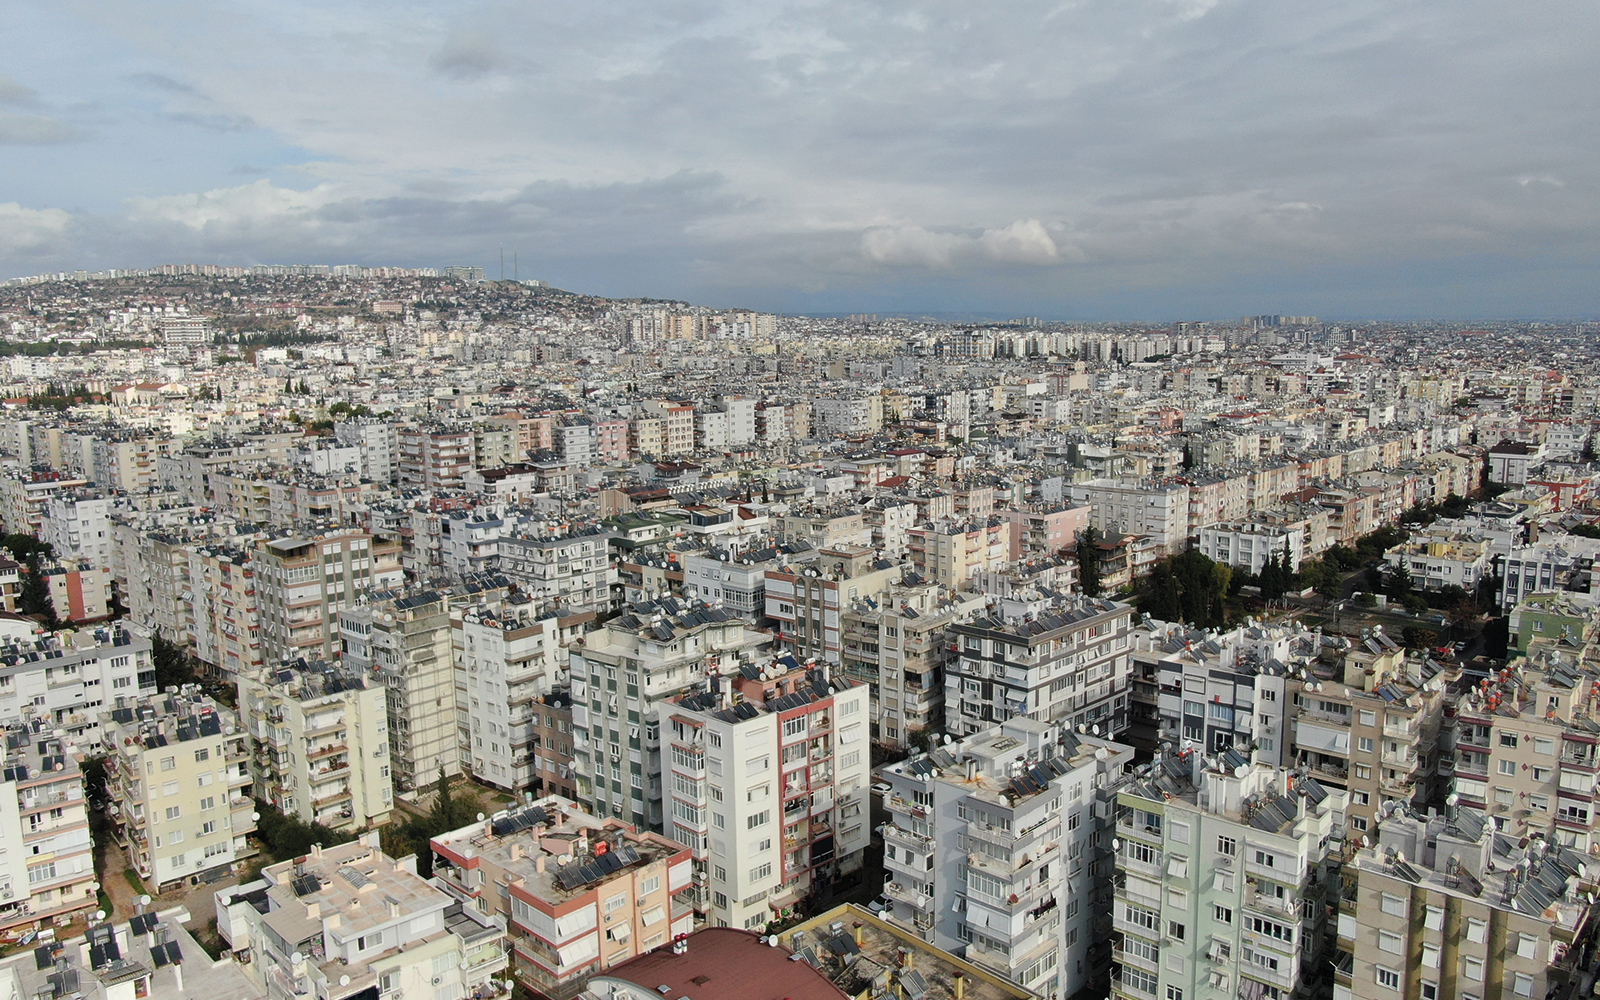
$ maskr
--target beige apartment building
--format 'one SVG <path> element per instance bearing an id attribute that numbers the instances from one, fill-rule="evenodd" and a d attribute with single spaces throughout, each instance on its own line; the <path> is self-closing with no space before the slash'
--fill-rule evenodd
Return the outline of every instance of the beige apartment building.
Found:
<path id="1" fill-rule="evenodd" d="M 1525 841 L 1498 836 L 1489 817 L 1477 809 L 1458 808 L 1448 816 L 1423 817 L 1402 809 L 1382 820 L 1371 834 L 1372 846 L 1361 849 L 1342 872 L 1334 996 L 1353 1000 L 1478 1000 L 1570 996 L 1582 974 L 1583 945 L 1592 928 L 1595 891 L 1600 888 L 1593 865 L 1584 854 L 1538 837 Z"/>
<path id="2" fill-rule="evenodd" d="M 1345 824 L 1353 838 L 1371 830 L 1385 801 L 1429 805 L 1442 799 L 1452 770 L 1448 750 L 1440 745 L 1448 688 L 1459 676 L 1459 668 L 1442 666 L 1424 658 L 1412 657 L 1380 631 L 1357 641 L 1325 638 L 1323 656 L 1301 677 L 1290 677 L 1285 685 L 1290 715 L 1285 725 L 1293 765 L 1309 768 L 1319 782 L 1346 791 Z M 1269 716 L 1270 702 L 1257 706 Z"/>
<path id="3" fill-rule="evenodd" d="M 263 658 L 268 666 L 299 658 L 332 659 L 339 644 L 338 614 L 341 608 L 353 606 L 368 592 L 396 587 L 403 583 L 399 541 L 358 531 L 334 529 L 302 535 L 294 535 L 260 542 L 253 553 Z"/>
<path id="4" fill-rule="evenodd" d="M 362 829 L 388 822 L 393 805 L 384 689 L 349 666 L 302 662 L 272 670 L 261 668 L 237 678 L 240 712 L 251 741 L 255 797 L 270 802 L 285 814 L 334 829 Z"/>
<path id="5" fill-rule="evenodd" d="M 765 615 L 778 624 L 774 633 L 781 643 L 802 658 L 813 657 L 837 664 L 841 661 L 842 639 L 841 611 L 856 599 L 874 597 L 901 581 L 901 567 L 878 558 L 872 548 L 824 549 L 817 560 L 807 565 L 765 572 Z"/>
<path id="6" fill-rule="evenodd" d="M 0 778 L 0 929 L 54 918 L 93 908 L 96 903 L 96 874 L 82 774 L 75 754 L 67 752 L 70 746 L 40 722 L 16 724 L 3 731 L 4 768 Z"/>
<path id="7" fill-rule="evenodd" d="M 159 889 L 233 864 L 254 852 L 246 838 L 255 828 L 247 734 L 239 728 L 236 713 L 189 686 L 179 693 L 147 696 L 104 715 L 109 821 L 130 862 L 147 885 Z"/>
<path id="8" fill-rule="evenodd" d="M 548 796 L 528 804 L 514 806 L 474 824 L 431 839 L 435 877 L 444 890 L 481 912 L 506 921 L 514 974 L 527 987 L 552 1000 L 574 997 L 590 977 L 659 947 L 694 928 L 693 908 L 679 897 L 693 887 L 690 849 L 658 834 L 637 831 L 619 820 L 595 818 L 564 797 Z"/>

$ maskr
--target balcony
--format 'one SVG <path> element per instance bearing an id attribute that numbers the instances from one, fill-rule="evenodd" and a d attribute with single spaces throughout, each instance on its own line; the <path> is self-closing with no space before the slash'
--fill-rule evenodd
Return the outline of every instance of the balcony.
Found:
<path id="1" fill-rule="evenodd" d="M 884 832 L 884 839 L 888 842 L 903 845 L 924 853 L 932 851 L 935 845 L 933 838 L 917 834 L 891 823 L 885 825 Z"/>
<path id="2" fill-rule="evenodd" d="M 932 897 L 903 885 L 898 882 L 887 882 L 884 889 L 885 894 L 891 899 L 899 903 L 903 903 L 915 910 L 924 910 L 930 908 L 934 902 Z"/>
<path id="3" fill-rule="evenodd" d="M 348 752 L 348 743 L 337 743 L 308 750 L 306 754 L 306 760 L 312 761 L 336 754 Z"/>

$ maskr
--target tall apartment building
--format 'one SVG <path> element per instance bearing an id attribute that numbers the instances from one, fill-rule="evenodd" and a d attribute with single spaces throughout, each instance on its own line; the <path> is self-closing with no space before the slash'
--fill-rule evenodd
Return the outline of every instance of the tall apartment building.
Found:
<path id="1" fill-rule="evenodd" d="M 723 395 L 713 405 L 727 416 L 727 445 L 734 447 L 748 445 L 757 439 L 756 412 L 757 402 L 752 399 Z"/>
<path id="2" fill-rule="evenodd" d="M 425 591 L 404 596 L 388 594 L 373 603 L 345 609 L 339 616 L 344 661 L 360 671 L 372 673 L 385 690 L 392 773 L 396 790 L 409 795 L 436 783 L 441 773 L 450 778 L 461 773 L 455 679 L 452 650 L 451 599 L 445 592 Z"/>
<path id="3" fill-rule="evenodd" d="M 951 625 L 952 656 L 945 669 L 945 730 L 954 735 L 967 735 L 1021 715 L 1040 721 L 1063 721 L 1075 731 L 1081 726 L 1095 735 L 1115 738 L 1128 727 L 1132 608 L 1126 604 L 1093 598 L 1023 601 L 1005 598 L 988 617 Z"/>
<path id="4" fill-rule="evenodd" d="M 857 437 L 879 433 L 883 429 L 883 396 L 877 394 L 842 398 L 818 398 L 813 401 L 813 412 L 818 438 Z"/>
<path id="5" fill-rule="evenodd" d="M 1292 712 L 1287 731 L 1291 756 L 1283 763 L 1308 768 L 1324 785 L 1345 790 L 1345 825 L 1354 837 L 1370 830 L 1384 802 L 1392 800 L 1425 806 L 1438 803 L 1445 795 L 1452 769 L 1444 732 L 1448 693 L 1459 678 L 1459 670 L 1419 657 L 1411 657 L 1379 631 L 1358 642 L 1327 637 L 1322 658 L 1285 685 Z"/>
<path id="6" fill-rule="evenodd" d="M 248 737 L 238 726 L 236 713 L 190 687 L 177 694 L 149 696 L 105 712 L 102 717 L 106 749 L 108 817 L 129 862 L 147 884 L 159 888 L 221 868 L 229 868 L 252 852 L 246 836 L 255 829 Z"/>
<path id="7" fill-rule="evenodd" d="M 855 548 L 824 548 L 816 561 L 802 567 L 768 570 L 765 575 L 765 614 L 776 623 L 775 634 L 781 644 L 801 658 L 815 658 L 839 664 L 843 645 L 841 612 L 854 600 L 876 596 L 901 581 L 902 568 L 879 558 L 871 548 Z"/>
<path id="8" fill-rule="evenodd" d="M 111 520 L 113 500 L 106 496 L 95 496 L 76 491 L 59 493 L 50 497 L 41 516 L 40 539 L 51 545 L 56 558 L 71 563 L 86 563 L 96 568 L 109 568 L 112 564 L 113 535 Z"/>
<path id="9" fill-rule="evenodd" d="M 393 807 L 385 697 L 382 686 L 370 685 L 361 671 L 326 664 L 299 662 L 291 666 L 256 670 L 237 677 L 241 721 L 251 740 L 254 797 L 269 802 L 285 814 L 334 829 L 362 829 L 387 823 Z"/>
<path id="10" fill-rule="evenodd" d="M 360 449 L 363 476 L 376 483 L 398 483 L 400 454 L 398 433 L 394 425 L 382 419 L 366 417 L 346 420 L 334 424 L 334 437 L 339 444 L 356 447 Z"/>
<path id="11" fill-rule="evenodd" d="M 1100 869 L 1111 845 L 1100 843 L 1112 791 L 1134 753 L 1130 747 L 1065 731 L 1061 725 L 1018 718 L 880 770 L 877 776 L 890 786 L 883 799 L 889 817 L 883 831 L 886 893 L 892 904 L 887 916 L 922 939 L 994 971 L 1044 997 L 1071 997 L 1105 977 L 1109 968 L 1108 927 L 1101 926 L 1109 885 Z"/>
<path id="12" fill-rule="evenodd" d="M 38 535 L 49 498 L 59 493 L 70 492 L 89 484 L 86 478 L 63 475 L 57 471 L 33 471 L 10 474 L 0 479 L 0 520 L 7 532 Z"/>
<path id="13" fill-rule="evenodd" d="M 920 575 L 956 590 L 975 590 L 975 580 L 983 573 L 1002 571 L 1016 559 L 1016 536 L 1022 525 L 1002 516 L 994 516 L 982 520 L 967 522 L 947 521 L 928 527 L 910 529 L 907 534 L 910 560 Z"/>
<path id="14" fill-rule="evenodd" d="M 859 597 L 842 610 L 840 673 L 868 685 L 872 715 L 870 728 L 873 741 L 907 747 L 917 735 L 930 736 L 943 730 L 945 688 L 942 673 L 950 655 L 944 632 L 952 623 L 968 619 L 982 609 L 982 599 L 976 595 L 959 595 L 935 583 L 921 582 L 892 587 L 874 597 Z"/>
<path id="15" fill-rule="evenodd" d="M 1189 486 L 1169 481 L 1151 482 L 1133 479 L 1098 479 L 1087 483 L 1068 486 L 1071 502 L 1075 505 L 1089 504 L 1091 522 L 1104 536 L 1128 534 L 1152 536 L 1164 554 L 1177 554 L 1185 549 L 1189 536 Z"/>
<path id="16" fill-rule="evenodd" d="M 539 713 L 541 698 L 563 677 L 557 620 L 552 613 L 542 613 L 531 599 L 509 599 L 453 609 L 450 617 L 461 762 L 476 780 L 510 791 L 532 787 L 535 775 L 535 715 Z"/>
<path id="17" fill-rule="evenodd" d="M 1542 837 L 1523 839 L 1498 835 L 1493 821 L 1478 809 L 1459 808 L 1446 815 L 1419 816 L 1401 808 L 1381 821 L 1372 833 L 1372 846 L 1361 848 L 1344 868 L 1338 923 L 1339 952 L 1335 967 L 1335 996 L 1361 1000 L 1416 1000 L 1573 996 L 1584 976 L 1585 941 L 1593 926 L 1595 894 L 1600 888 L 1591 857 Z"/>
<path id="18" fill-rule="evenodd" d="M 525 591 L 547 604 L 560 604 L 575 610 L 609 610 L 612 606 L 612 588 L 616 575 L 609 559 L 609 534 L 596 527 L 588 527 L 545 538 L 503 537 L 498 542 L 498 570 Z"/>
<path id="19" fill-rule="evenodd" d="M 41 720 L 13 725 L 4 730 L 4 766 L 0 776 L 0 929 L 57 918 L 95 907 L 97 886 L 83 778 L 77 762 L 76 745 L 56 736 Z"/>
<path id="20" fill-rule="evenodd" d="M 327 1000 L 368 1000 L 375 997 L 447 1000 L 504 995 L 495 978 L 507 968 L 505 922 L 461 901 L 417 874 L 415 858 L 394 859 L 380 851 L 376 830 L 355 841 L 328 848 L 314 845 L 309 855 L 267 866 L 257 880 L 218 892 L 217 930 L 234 954 L 250 953 L 244 967 L 255 988 L 269 997 L 313 996 Z"/>
<path id="21" fill-rule="evenodd" d="M 763 667 L 752 665 L 717 678 L 715 690 L 683 694 L 661 708 L 661 729 L 671 749 L 661 757 L 668 801 L 668 836 L 693 848 L 696 868 L 708 876 L 709 898 L 703 900 L 706 917 L 715 925 L 759 929 L 789 913 L 816 885 L 860 869 L 870 837 L 870 785 L 869 693 L 866 686 L 784 657 Z"/>
<path id="22" fill-rule="evenodd" d="M 1198 751 L 1162 756 L 1142 767 L 1117 792 L 1116 823 L 1113 999 L 1134 1000 L 1221 995 L 1260 998 L 1314 995 L 1325 963 L 1326 893 L 1336 871 L 1329 857 L 1329 839 L 1335 835 L 1339 800 L 1311 778 L 1248 761 L 1239 750 L 1230 750 L 1210 760 Z"/>
<path id="23" fill-rule="evenodd" d="M 85 753 L 97 753 L 105 743 L 101 713 L 157 692 L 150 640 L 116 622 L 91 630 L 6 636 L 0 646 L 0 722 L 20 721 L 41 726 L 53 734 L 61 729 L 68 741 Z"/>
<path id="24" fill-rule="evenodd" d="M 639 402 L 639 415 L 660 420 L 660 451 L 650 453 L 664 456 L 691 454 L 695 446 L 695 413 L 693 403 L 660 399 L 647 399 Z"/>
<path id="25" fill-rule="evenodd" d="M 461 488 L 463 475 L 474 466 L 473 433 L 468 428 L 455 429 L 409 427 L 397 430 L 397 441 L 399 453 L 397 476 L 398 484 L 432 490 Z"/>
<path id="26" fill-rule="evenodd" d="M 662 832 L 665 822 L 660 710 L 668 699 L 703 688 L 708 679 L 756 664 L 772 637 L 750 627 L 742 617 L 731 612 L 668 598 L 633 605 L 569 648 L 577 799 L 595 814 L 629 819 L 636 827 Z"/>
<path id="27" fill-rule="evenodd" d="M 358 531 L 333 529 L 304 536 L 296 535 L 264 541 L 256 547 L 253 558 L 264 662 L 269 666 L 297 658 L 332 659 L 339 642 L 338 615 L 341 608 L 353 606 L 366 592 L 392 588 L 401 585 L 400 542 Z"/>
<path id="28" fill-rule="evenodd" d="M 557 795 L 571 799 L 575 794 L 575 778 L 573 764 L 573 732 L 570 688 L 562 687 L 545 694 L 533 703 L 533 777 L 532 786 L 537 794 Z"/>
<path id="29" fill-rule="evenodd" d="M 196 657 L 228 680 L 264 665 L 254 568 L 245 550 L 224 545 L 193 546 L 189 553 L 190 599 L 186 606 L 190 616 L 185 630 L 192 640 Z"/>
<path id="30" fill-rule="evenodd" d="M 658 834 L 635 832 L 630 825 L 585 814 L 572 801 L 549 795 L 526 805 L 516 805 L 467 827 L 431 839 L 436 885 L 507 925 L 513 972 L 524 985 L 553 1000 L 565 1000 L 576 995 L 590 977 L 693 931 L 694 911 L 681 897 L 692 887 L 690 849 Z"/>

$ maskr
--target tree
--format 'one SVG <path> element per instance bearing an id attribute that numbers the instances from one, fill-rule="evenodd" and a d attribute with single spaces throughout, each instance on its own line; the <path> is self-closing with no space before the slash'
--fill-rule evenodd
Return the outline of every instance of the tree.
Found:
<path id="1" fill-rule="evenodd" d="M 1436 644 L 1438 640 L 1438 634 L 1430 630 L 1418 626 L 1408 625 L 1402 631 L 1402 644 L 1408 649 L 1423 649 L 1428 648 Z"/>
<path id="2" fill-rule="evenodd" d="M 17 602 L 23 614 L 38 616 L 48 629 L 54 629 L 60 626 L 48 582 L 41 564 L 40 552 L 36 551 L 28 556 Z"/>
<path id="3" fill-rule="evenodd" d="M 1080 532 L 1077 539 L 1077 559 L 1079 575 L 1079 585 L 1082 593 L 1090 597 L 1099 597 L 1101 592 L 1101 582 L 1098 547 L 1101 537 L 1099 530 L 1091 524 Z"/>
<path id="4" fill-rule="evenodd" d="M 1413 581 L 1406 563 L 1401 561 L 1389 572 L 1386 594 L 1393 599 L 1404 599 L 1412 590 Z"/>
<path id="5" fill-rule="evenodd" d="M 185 649 L 166 639 L 157 632 L 152 635 L 152 657 L 156 682 L 158 689 L 176 688 L 186 684 L 198 682 L 197 678 Z"/>

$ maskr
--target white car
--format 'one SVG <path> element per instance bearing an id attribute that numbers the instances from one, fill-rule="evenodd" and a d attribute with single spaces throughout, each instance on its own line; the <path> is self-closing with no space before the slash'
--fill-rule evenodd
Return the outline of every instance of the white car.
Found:
<path id="1" fill-rule="evenodd" d="M 892 901 L 888 898 L 886 894 L 881 894 L 868 904 L 869 911 L 875 914 L 882 914 L 892 910 Z"/>
<path id="2" fill-rule="evenodd" d="M 892 790 L 892 786 L 888 783 L 884 782 L 878 782 L 871 785 L 872 792 L 881 796 L 889 794 Z"/>

